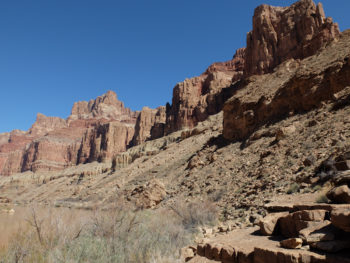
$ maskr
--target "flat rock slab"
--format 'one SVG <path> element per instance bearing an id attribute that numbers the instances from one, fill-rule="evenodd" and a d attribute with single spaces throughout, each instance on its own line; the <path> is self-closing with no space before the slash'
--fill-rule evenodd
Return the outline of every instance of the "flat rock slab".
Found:
<path id="1" fill-rule="evenodd" d="M 201 248 L 196 257 L 189 261 L 190 263 L 205 262 L 242 263 L 277 263 L 282 262 L 287 263 L 291 262 L 306 263 L 312 262 L 323 263 L 334 263 L 339 262 L 346 263 L 350 263 L 350 254 L 332 254 L 318 253 L 305 250 L 295 249 L 287 249 L 281 248 L 279 243 L 280 239 L 277 238 L 273 240 L 271 237 L 262 236 L 258 235 L 258 227 L 253 228 L 235 230 L 227 234 L 219 235 L 211 239 L 204 244 L 197 245 Z"/>
<path id="2" fill-rule="evenodd" d="M 350 204 L 328 204 L 308 203 L 299 204 L 285 203 L 271 203 L 264 205 L 264 208 L 268 210 L 270 212 L 283 212 L 287 211 L 290 212 L 294 212 L 302 210 L 323 210 L 332 211 L 339 208 L 344 209 L 350 209 Z"/>

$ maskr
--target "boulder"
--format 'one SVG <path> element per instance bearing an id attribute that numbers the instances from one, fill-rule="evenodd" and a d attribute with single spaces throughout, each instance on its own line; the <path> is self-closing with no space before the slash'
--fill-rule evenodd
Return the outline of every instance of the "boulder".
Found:
<path id="1" fill-rule="evenodd" d="M 302 247 L 303 242 L 301 238 L 288 238 L 290 239 L 282 240 L 280 243 L 281 247 L 291 249 L 298 249 Z"/>
<path id="2" fill-rule="evenodd" d="M 281 218 L 279 222 L 280 228 L 280 230 L 283 236 L 288 237 L 298 237 L 299 235 L 300 230 L 310 227 L 313 227 L 318 225 L 319 223 L 324 221 L 327 211 L 325 210 L 301 210 L 303 211 L 298 211 Z"/>
<path id="3" fill-rule="evenodd" d="M 321 241 L 331 241 L 335 239 L 335 230 L 330 221 L 326 220 L 301 230 L 299 233 L 299 236 L 304 242 L 305 243 L 309 244 Z"/>
<path id="4" fill-rule="evenodd" d="M 330 190 L 326 195 L 328 199 L 335 203 L 346 204 L 350 204 L 350 187 L 349 189 L 348 185 L 341 185 L 343 186 L 338 186 Z"/>
<path id="5" fill-rule="evenodd" d="M 339 208 L 341 209 L 336 209 L 332 211 L 331 216 L 331 221 L 334 226 L 347 232 L 350 232 L 350 209 L 348 209 L 342 208 L 344 209 Z"/>
<path id="6" fill-rule="evenodd" d="M 154 179 L 144 185 L 137 187 L 131 192 L 131 196 L 130 199 L 135 200 L 135 202 L 138 207 L 145 208 L 153 208 L 161 202 L 165 197 L 167 193 L 165 187 L 163 183 L 156 179 Z"/>
<path id="7" fill-rule="evenodd" d="M 329 241 L 312 243 L 311 246 L 313 248 L 321 250 L 327 252 L 331 253 L 335 253 L 350 248 L 350 241 L 348 240 L 336 240 L 332 241 Z"/>
<path id="8" fill-rule="evenodd" d="M 185 247 L 181 249 L 180 250 L 180 257 L 183 261 L 187 262 L 192 259 L 195 255 L 195 251 L 196 249 L 194 247 L 190 246 L 186 247 Z"/>
<path id="9" fill-rule="evenodd" d="M 267 216 L 260 220 L 259 225 L 260 229 L 260 233 L 264 235 L 271 235 L 276 234 L 276 233 L 278 230 L 278 223 L 279 219 L 288 215 L 288 212 L 281 212 L 279 213 L 272 213 L 267 215 Z"/>

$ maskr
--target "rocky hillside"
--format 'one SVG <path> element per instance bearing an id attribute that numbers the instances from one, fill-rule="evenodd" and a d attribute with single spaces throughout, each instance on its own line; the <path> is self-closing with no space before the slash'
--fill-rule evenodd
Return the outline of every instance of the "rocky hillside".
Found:
<path id="1" fill-rule="evenodd" d="M 186 128 L 192 128 L 212 115 L 221 112 L 225 102 L 240 90 L 251 92 L 251 86 L 264 85 L 269 75 L 255 81 L 250 76 L 257 74 L 271 73 L 275 67 L 286 61 L 285 67 L 297 74 L 301 74 L 299 60 L 315 54 L 324 48 L 329 43 L 339 38 L 340 34 L 337 24 L 333 23 L 331 18 L 326 18 L 321 4 L 315 5 L 312 0 L 304 0 L 284 8 L 262 5 L 255 10 L 253 20 L 253 30 L 247 35 L 247 47 L 238 49 L 232 60 L 212 64 L 202 75 L 181 82 L 174 87 L 172 103 L 155 109 L 144 108 L 139 114 L 124 107 L 123 103 L 117 100 L 116 94 L 110 91 L 106 94 L 88 102 L 78 102 L 74 104 L 70 116 L 65 120 L 55 117 L 47 117 L 38 113 L 37 120 L 28 132 L 15 131 L 0 135 L 0 175 L 6 175 L 27 171 L 44 171 L 59 170 L 82 163 L 97 161 L 111 161 L 116 154 L 124 151 L 129 147 L 138 145 L 148 140 L 153 140 Z M 252 125 L 243 123 L 253 118 L 258 118 L 251 128 L 245 127 L 250 132 L 274 116 L 252 117 L 254 109 L 248 109 L 236 101 L 237 105 L 230 105 L 238 109 L 225 109 L 225 138 L 234 139 L 229 133 L 239 133 L 240 126 Z M 299 105 L 297 95 L 281 113 L 278 108 L 274 114 L 280 116 L 292 110 L 296 111 L 309 110 L 312 106 Z M 255 95 L 241 94 L 247 99 L 259 98 L 260 87 Z M 287 80 L 282 78 L 288 78 L 285 73 L 276 86 L 275 90 Z M 313 106 L 317 106 L 326 96 L 316 101 Z M 256 103 L 268 104 L 269 98 L 266 98 L 266 102 L 258 101 Z M 281 94 L 281 99 L 287 98 L 288 94 Z M 309 76 L 300 76 L 301 81 Z M 234 112 L 230 115 L 226 115 L 230 111 Z M 236 119 L 235 125 L 230 123 Z M 277 81 L 274 75 L 272 81 Z M 236 113 L 242 115 L 239 119 Z M 268 88 L 263 88 L 268 93 Z M 273 111 L 270 107 L 267 111 Z M 301 90 L 295 92 L 306 92 Z"/>
<path id="2" fill-rule="evenodd" d="M 350 198 L 349 182 L 350 162 L 350 31 L 339 32 L 337 24 L 326 18 L 321 4 L 316 5 L 312 0 L 301 0 L 288 7 L 258 6 L 254 13 L 252 30 L 247 37 L 247 47 L 238 50 L 232 60 L 211 65 L 202 75 L 177 84 L 174 89 L 172 103 L 155 109 L 145 108 L 135 113 L 125 108 L 111 91 L 91 102 L 79 102 L 74 105 L 71 116 L 65 120 L 38 115 L 36 122 L 28 132 L 15 131 L 0 135 L 0 170 L 2 175 L 12 175 L 0 178 L 1 200 L 10 204 L 26 204 L 31 202 L 88 209 L 98 207 L 107 209 L 117 202 L 131 205 L 138 209 L 170 207 L 177 201 L 193 202 L 207 200 L 217 205 L 222 225 L 214 229 L 202 230 L 207 240 L 198 240 L 198 245 L 186 249 L 187 259 L 193 262 L 209 262 L 213 260 L 226 262 L 348 262 L 325 253 L 339 251 L 350 248 L 347 223 Z M 274 229 L 281 217 L 286 222 L 278 232 L 280 240 L 253 235 L 257 229 L 247 228 L 260 223 L 262 234 L 269 227 Z M 333 229 L 330 234 L 321 235 L 317 231 L 323 228 L 308 229 L 320 225 Z M 303 246 L 303 251 L 286 251 L 285 246 Z M 339 241 L 343 247 L 336 251 L 326 250 L 333 245 L 338 249 Z M 270 212 L 284 212 L 282 216 L 271 215 L 263 219 Z M 334 212 L 338 206 L 329 202 L 342 203 L 340 212 Z M 282 205 L 288 199 L 289 205 Z M 292 240 L 279 243 L 287 238 Z"/>

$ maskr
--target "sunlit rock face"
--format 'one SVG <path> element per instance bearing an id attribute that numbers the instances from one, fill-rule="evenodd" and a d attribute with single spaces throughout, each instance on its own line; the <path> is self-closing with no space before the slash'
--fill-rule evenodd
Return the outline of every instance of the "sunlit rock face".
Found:
<path id="1" fill-rule="evenodd" d="M 271 72 L 276 66 L 289 59 L 302 59 L 315 54 L 321 48 L 334 39 L 339 37 L 340 32 L 337 24 L 333 22 L 331 18 L 326 18 L 321 2 L 317 5 L 311 0 L 301 0 L 288 7 L 274 7 L 267 5 L 262 5 L 256 8 L 253 17 L 253 30 L 247 34 L 247 45 L 245 59 L 245 66 L 244 70 L 246 76 L 257 74 L 262 74 Z"/>

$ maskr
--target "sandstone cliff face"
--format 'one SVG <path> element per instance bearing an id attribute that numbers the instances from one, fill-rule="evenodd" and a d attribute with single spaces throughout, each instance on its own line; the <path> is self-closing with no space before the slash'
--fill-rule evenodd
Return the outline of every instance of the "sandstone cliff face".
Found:
<path id="1" fill-rule="evenodd" d="M 125 151 L 133 136 L 137 113 L 125 108 L 122 102 L 118 101 L 116 94 L 112 90 L 94 100 L 87 102 L 79 102 L 74 104 L 71 115 L 66 120 L 55 117 L 48 117 L 42 114 L 37 114 L 37 120 L 27 132 L 19 131 L 14 131 L 8 134 L 2 134 L 0 137 L 0 175 L 8 175 L 29 170 L 34 171 L 46 171 L 59 170 L 84 162 L 91 160 L 100 160 L 111 159 L 113 155 L 121 151 Z"/>
<path id="2" fill-rule="evenodd" d="M 275 73 L 258 76 L 254 76 L 247 80 L 248 84 L 241 87 L 237 87 L 238 91 L 224 106 L 224 127 L 223 134 L 226 139 L 233 140 L 242 140 L 247 138 L 255 130 L 262 125 L 276 121 L 286 117 L 286 116 L 304 112 L 320 106 L 323 102 L 335 98 L 333 94 L 338 92 L 350 85 L 350 45 L 348 42 L 350 32 L 348 31 L 343 33 L 339 41 L 329 46 L 320 54 L 301 61 L 290 60 L 279 66 Z"/>
<path id="3" fill-rule="evenodd" d="M 256 8 L 253 19 L 253 30 L 247 36 L 247 44 L 245 60 L 245 75 L 248 76 L 256 74 L 262 74 L 270 72 L 278 65 L 291 58 L 298 59 L 305 58 L 314 54 L 323 46 L 339 36 L 339 29 L 337 24 L 333 23 L 331 18 L 326 18 L 322 5 L 320 3 L 316 6 L 312 0 L 301 0 L 288 7 L 274 7 L 266 5 L 262 5 Z"/>
<path id="4" fill-rule="evenodd" d="M 155 118 L 157 111 L 156 109 L 152 109 L 147 107 L 143 107 L 137 119 L 135 127 L 135 134 L 133 139 L 131 143 L 133 145 L 138 145 L 150 138 L 151 134 L 151 129 L 155 122 Z"/>
<path id="5" fill-rule="evenodd" d="M 4 144 L 8 143 L 8 142 L 10 138 L 10 133 L 1 133 L 0 136 L 0 146 Z"/>
<path id="6" fill-rule="evenodd" d="M 156 139 L 164 136 L 164 131 L 166 120 L 166 106 L 161 106 L 156 109 L 151 109 L 145 106 L 141 111 L 136 121 L 135 128 L 135 133 L 131 142 L 129 146 L 135 146 L 141 144 L 146 141 Z"/>
<path id="7" fill-rule="evenodd" d="M 214 114 L 220 111 L 223 104 L 221 92 L 223 89 L 231 85 L 232 81 L 236 81 L 242 76 L 244 64 L 243 58 L 245 53 L 243 49 L 239 49 L 233 59 L 230 61 L 222 63 L 215 63 L 209 67 L 205 73 L 198 77 L 187 79 L 183 82 L 177 84 L 173 91 L 172 105 L 167 105 L 165 135 L 184 128 L 192 128 L 199 122 L 204 121 L 209 115 Z"/>
<path id="8" fill-rule="evenodd" d="M 130 124 L 125 124 L 117 121 L 107 122 L 109 123 L 100 124 L 95 127 L 88 129 L 85 133 L 82 140 L 78 154 L 77 163 L 85 163 L 95 161 L 100 161 L 111 160 L 118 153 L 125 151 L 127 147 L 132 139 L 134 134 L 134 125 Z"/>
<path id="9" fill-rule="evenodd" d="M 137 112 L 132 112 L 129 108 L 125 108 L 123 102 L 119 101 L 115 92 L 109 91 L 103 95 L 98 97 L 94 100 L 86 101 L 82 101 L 74 103 L 71 114 L 68 119 L 68 122 L 79 119 L 81 120 L 86 119 L 108 119 L 128 122 L 132 119 L 137 117 Z"/>
<path id="10" fill-rule="evenodd" d="M 340 35 L 338 27 L 330 18 L 326 18 L 321 4 L 315 5 L 312 0 L 302 0 L 286 8 L 263 5 L 254 10 L 253 29 L 247 36 L 247 48 L 239 49 L 231 61 L 214 63 L 201 75 L 177 84 L 173 91 L 172 104 L 154 110 L 145 108 L 139 113 L 124 107 L 114 92 L 110 91 L 94 100 L 75 103 L 67 120 L 38 114 L 37 119 L 29 131 L 16 135 L 0 135 L 0 174 L 9 174 L 30 169 L 55 169 L 96 160 L 110 159 L 112 155 L 125 150 L 127 146 L 138 145 L 150 139 L 155 139 L 185 128 L 192 128 L 212 115 L 221 111 L 225 102 L 236 93 L 235 97 L 225 107 L 225 125 L 224 136 L 229 139 L 242 139 L 249 135 L 256 127 L 291 111 L 302 111 L 316 106 L 331 95 L 326 87 L 328 82 L 334 80 L 323 72 L 309 84 L 303 84 L 303 77 L 310 77 L 308 71 L 301 68 L 310 66 L 298 61 L 316 53 Z M 249 77 L 256 74 L 270 73 L 284 61 L 288 72 L 281 78 L 277 77 L 272 80 L 274 86 L 285 93 L 270 95 L 276 92 L 269 89 L 270 74 L 258 80 Z M 240 99 L 241 92 L 246 93 L 251 92 L 250 101 L 246 102 Z M 282 101 L 284 95 L 291 96 L 292 102 Z M 298 92 L 311 94 L 301 96 Z M 335 88 L 331 93 L 336 92 L 339 88 Z M 297 61 L 287 61 L 293 58 Z M 325 76 L 324 82 L 320 81 Z"/>
<path id="11" fill-rule="evenodd" d="M 166 121 L 166 108 L 165 106 L 161 106 L 157 108 L 157 110 L 153 126 L 151 127 L 150 134 L 151 135 L 150 139 L 153 140 L 161 137 L 164 136 L 164 132 Z"/>
<path id="12" fill-rule="evenodd" d="M 65 121 L 64 119 L 57 117 L 48 117 L 38 112 L 37 117 L 35 122 L 32 126 L 29 131 L 29 135 L 30 134 L 34 136 L 40 136 L 44 135 L 50 131 L 61 128 L 67 127 L 66 119 Z"/>

